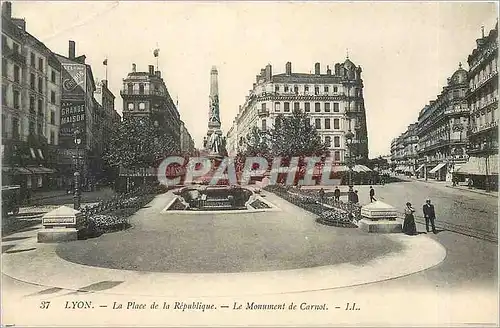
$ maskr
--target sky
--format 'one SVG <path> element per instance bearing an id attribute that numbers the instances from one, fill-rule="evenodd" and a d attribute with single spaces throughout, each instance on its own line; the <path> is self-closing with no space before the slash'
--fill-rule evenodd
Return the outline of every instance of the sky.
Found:
<path id="1" fill-rule="evenodd" d="M 281 2 L 175 2 L 119 1 L 111 2 L 15 1 L 11 7 L 15 18 L 25 18 L 28 31 L 56 53 L 68 56 L 68 40 L 76 41 L 76 55 L 86 55 L 86 63 L 92 65 L 94 78 L 105 79 L 105 68 L 102 63 L 107 57 L 109 87 L 116 97 L 115 107 L 120 114 L 124 105 L 120 96 L 123 80 L 131 70 L 132 63 L 136 63 L 138 71 L 147 71 L 148 65 L 157 64 L 152 50 L 160 48 L 159 67 L 172 99 L 179 101 L 179 113 L 199 148 L 207 131 L 208 117 L 210 70 L 213 65 L 218 66 L 220 109 L 223 130 L 226 134 L 261 68 L 270 63 L 273 67 L 273 74 L 284 73 L 286 62 L 290 61 L 294 72 L 308 73 L 314 70 L 314 63 L 320 62 L 322 74 L 326 72 L 326 67 L 345 60 L 347 50 L 351 60 L 363 68 L 364 93 L 368 132 L 370 158 L 390 153 L 390 141 L 404 132 L 409 124 L 417 121 L 419 111 L 431 100 L 435 99 L 460 63 L 468 70 L 467 57 L 475 47 L 483 25 L 486 34 L 493 28 L 497 19 L 497 6 L 495 2 Z"/>

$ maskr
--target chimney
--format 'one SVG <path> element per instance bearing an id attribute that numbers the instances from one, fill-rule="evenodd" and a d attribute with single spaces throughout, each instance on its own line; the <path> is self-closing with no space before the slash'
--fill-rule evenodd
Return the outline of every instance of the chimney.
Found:
<path id="1" fill-rule="evenodd" d="M 340 75 L 340 64 L 338 63 L 337 62 L 334 66 L 335 75 L 338 75 L 336 76 Z"/>
<path id="2" fill-rule="evenodd" d="M 154 75 L 154 65 L 150 65 L 148 66 L 149 68 L 149 75 Z"/>
<path id="3" fill-rule="evenodd" d="M 260 71 L 260 75 L 258 76 L 264 77 L 265 75 L 265 69 L 261 69 Z"/>
<path id="4" fill-rule="evenodd" d="M 102 85 L 107 88 L 108 88 L 108 80 L 102 80 Z"/>
<path id="5" fill-rule="evenodd" d="M 161 78 L 161 71 L 155 71 L 155 75 L 159 78 Z"/>
<path id="6" fill-rule="evenodd" d="M 253 83 L 253 89 L 255 89 L 256 85 L 256 83 Z"/>
<path id="7" fill-rule="evenodd" d="M 287 62 L 286 65 L 286 75 L 291 75 L 292 73 L 292 71 L 291 62 Z"/>
<path id="8" fill-rule="evenodd" d="M 8 1 L 2 4 L 2 15 L 10 19 L 11 17 L 12 19 L 12 3 Z"/>
<path id="9" fill-rule="evenodd" d="M 315 75 L 320 75 L 320 63 L 315 63 Z"/>
<path id="10" fill-rule="evenodd" d="M 327 75 L 331 75 L 331 68 L 330 70 L 329 65 L 327 65 Z"/>
<path id="11" fill-rule="evenodd" d="M 265 73 L 265 77 L 266 81 L 270 81 L 272 78 L 272 67 L 269 63 L 267 66 L 266 64 Z"/>
<path id="12" fill-rule="evenodd" d="M 134 72 L 135 74 L 136 70 L 136 65 L 134 62 L 132 65 L 132 72 Z"/>
<path id="13" fill-rule="evenodd" d="M 75 59 L 75 53 L 76 55 L 75 48 L 75 41 L 70 40 L 69 43 L 69 51 L 68 53 L 69 59 Z"/>

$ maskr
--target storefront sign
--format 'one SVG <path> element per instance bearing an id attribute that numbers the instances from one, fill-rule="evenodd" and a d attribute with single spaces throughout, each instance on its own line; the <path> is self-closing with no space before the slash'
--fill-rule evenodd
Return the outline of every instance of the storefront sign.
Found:
<path id="1" fill-rule="evenodd" d="M 86 92 L 86 66 L 82 64 L 63 64 L 63 77 L 62 81 L 63 99 L 74 98 L 80 96 L 84 96 Z"/>

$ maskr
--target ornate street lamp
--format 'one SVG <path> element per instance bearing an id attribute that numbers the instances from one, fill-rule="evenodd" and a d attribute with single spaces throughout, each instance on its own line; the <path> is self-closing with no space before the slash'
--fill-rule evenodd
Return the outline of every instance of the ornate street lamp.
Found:
<path id="1" fill-rule="evenodd" d="M 74 132 L 74 142 L 76 146 L 75 166 L 74 179 L 74 209 L 79 210 L 80 208 L 81 197 L 80 184 L 79 160 L 79 145 L 80 145 L 82 141 L 81 139 L 80 132 L 77 128 Z"/>
<path id="2" fill-rule="evenodd" d="M 354 166 L 352 160 L 352 143 L 354 136 L 350 129 L 349 131 L 345 133 L 345 137 L 347 146 L 349 153 L 349 155 L 347 159 L 347 165 L 349 169 L 348 174 L 348 180 L 349 188 L 348 193 L 349 213 L 349 217 L 352 218 L 352 200 L 354 192 L 353 189 L 352 175 L 352 171 Z"/>

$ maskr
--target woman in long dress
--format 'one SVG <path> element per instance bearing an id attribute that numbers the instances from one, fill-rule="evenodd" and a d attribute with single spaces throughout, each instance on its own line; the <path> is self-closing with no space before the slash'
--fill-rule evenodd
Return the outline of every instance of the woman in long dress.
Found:
<path id="1" fill-rule="evenodd" d="M 406 203 L 405 213 L 405 217 L 403 227 L 403 232 L 408 235 L 416 235 L 417 233 L 416 225 L 415 223 L 414 214 L 413 214 L 415 211 L 410 202 Z"/>

